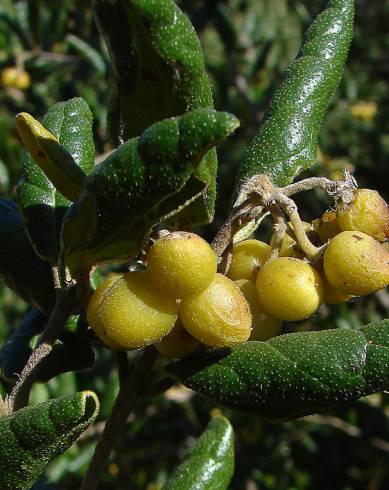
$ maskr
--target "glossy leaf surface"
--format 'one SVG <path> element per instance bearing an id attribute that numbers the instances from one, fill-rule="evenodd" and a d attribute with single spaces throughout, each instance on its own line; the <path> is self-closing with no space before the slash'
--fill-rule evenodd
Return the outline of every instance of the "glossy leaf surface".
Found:
<path id="1" fill-rule="evenodd" d="M 179 467 L 163 488 L 165 490 L 185 490 L 189 489 L 204 490 L 226 490 L 232 477 L 234 469 L 234 439 L 232 426 L 226 418 L 221 416 L 216 416 L 210 421 L 205 431 L 194 444 L 183 463 Z"/>
<path id="2" fill-rule="evenodd" d="M 155 124 L 145 131 L 140 138 L 135 138 L 123 144 L 116 150 L 85 179 L 81 200 L 69 210 L 64 228 L 64 241 L 66 248 L 66 262 L 77 278 L 80 271 L 80 267 L 84 268 L 105 260 L 125 260 L 139 253 L 144 236 L 153 225 L 169 218 L 204 190 L 203 186 L 187 188 L 187 184 L 191 179 L 205 152 L 234 131 L 239 124 L 236 118 L 230 114 L 200 109 L 176 118 L 171 118 Z M 182 200 L 184 192 L 187 201 Z"/>
<path id="3" fill-rule="evenodd" d="M 167 369 L 177 376 L 183 384 L 216 402 L 241 410 L 255 412 L 269 419 L 291 419 L 318 412 L 332 410 L 343 404 L 375 392 L 389 389 L 389 320 L 370 324 L 359 330 L 342 330 L 338 329 L 315 332 L 307 332 L 282 335 L 265 342 L 247 342 L 231 349 L 219 349 L 173 365 Z"/>
<path id="4" fill-rule="evenodd" d="M 323 118 L 331 97 L 339 84 L 352 36 L 354 12 L 354 0 L 331 0 L 324 11 L 317 18 L 307 31 L 304 42 L 296 59 L 290 66 L 280 87 L 274 96 L 257 132 L 247 150 L 237 175 L 237 191 L 243 180 L 262 173 L 268 174 L 275 184 L 282 186 L 287 185 L 297 174 L 315 163 L 317 152 L 317 138 Z"/>
<path id="5" fill-rule="evenodd" d="M 18 185 L 18 197 L 27 232 L 38 254 L 51 262 L 55 264 L 59 248 L 59 235 L 64 214 L 71 202 L 57 191 L 30 154 L 26 153 L 23 165 L 23 175 Z M 55 104 L 48 112 L 42 122 L 45 128 L 56 137 L 58 141 L 84 173 L 88 174 L 94 166 L 94 147 L 92 131 L 92 115 L 86 102 L 79 97 L 68 101 Z"/>
<path id="6" fill-rule="evenodd" d="M 51 269 L 48 263 L 39 258 L 36 254 L 29 240 L 22 223 L 22 217 L 19 212 L 16 205 L 11 201 L 4 199 L 0 199 L 0 273 L 4 278 L 8 286 L 25 300 L 42 311 L 47 313 L 51 310 L 55 303 L 55 294 Z"/>
<path id="7" fill-rule="evenodd" d="M 85 391 L 76 394 L 48 401 L 32 407 L 26 407 L 0 419 L 0 459 L 1 463 L 0 480 L 0 489 L 5 490 L 28 490 L 40 475 L 50 460 L 55 458 L 69 448 L 89 425 L 94 422 L 99 410 L 99 403 L 95 394 L 89 391 Z"/>
<path id="8" fill-rule="evenodd" d="M 112 140 L 116 144 L 124 142 L 128 139 L 138 136 L 151 125 L 163 119 L 198 109 L 213 107 L 211 86 L 204 67 L 204 60 L 199 40 L 189 20 L 172 0 L 96 0 L 94 5 L 99 28 L 106 42 L 110 56 L 111 65 L 110 78 L 110 102 L 108 114 L 108 125 Z M 192 183 L 195 190 L 200 186 L 205 190 L 196 197 L 194 202 L 187 205 L 177 216 L 186 226 L 211 221 L 213 216 L 216 194 L 216 182 L 217 162 L 216 151 L 212 149 L 205 155 L 184 192 L 185 198 Z"/>

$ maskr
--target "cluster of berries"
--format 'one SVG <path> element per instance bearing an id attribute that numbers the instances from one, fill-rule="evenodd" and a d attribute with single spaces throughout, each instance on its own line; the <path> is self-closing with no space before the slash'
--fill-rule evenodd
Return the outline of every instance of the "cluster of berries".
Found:
<path id="1" fill-rule="evenodd" d="M 98 337 L 107 345 L 114 349 L 131 349 L 153 344 L 165 356 L 181 358 L 196 353 L 203 345 L 223 347 L 251 340 L 265 340 L 278 334 L 284 321 L 298 321 L 310 317 L 323 302 L 333 304 L 344 302 L 355 296 L 370 294 L 389 285 L 389 250 L 385 242 L 389 235 L 389 211 L 386 203 L 377 192 L 367 189 L 357 189 L 351 203 L 347 205 L 339 204 L 337 211 L 328 211 L 319 219 L 304 224 L 306 233 L 310 240 L 325 252 L 313 263 L 305 256 L 291 225 L 278 245 L 275 234 L 269 244 L 253 239 L 242 241 L 233 246 L 232 260 L 226 275 L 217 273 L 217 257 L 207 242 L 195 234 L 183 232 L 170 233 L 155 241 L 147 256 L 147 270 L 124 273 L 107 279 L 93 294 L 88 307 L 88 320 Z"/>
<path id="2" fill-rule="evenodd" d="M 223 347 L 246 341 L 250 336 L 252 319 L 248 303 L 237 285 L 232 280 L 217 272 L 217 257 L 208 243 L 195 234 L 184 232 L 173 232 L 162 237 L 153 244 L 147 256 L 147 270 L 130 272 L 110 277 L 94 292 L 88 306 L 88 321 L 98 337 L 107 345 L 114 349 L 133 349 L 153 344 L 161 353 L 170 357 L 182 358 L 197 352 L 203 345 Z"/>
<path id="3" fill-rule="evenodd" d="M 310 263 L 304 254 L 290 226 L 282 241 L 276 258 L 271 258 L 274 235 L 269 245 L 256 240 L 243 241 L 234 246 L 233 260 L 227 276 L 239 282 L 250 281 L 243 286 L 252 292 L 250 297 L 254 297 L 256 302 L 251 311 L 262 312 L 261 321 L 267 315 L 267 326 L 271 320 L 297 321 L 306 319 L 314 313 L 322 303 L 335 304 L 345 302 L 355 296 L 368 295 L 389 285 L 389 250 L 384 242 L 389 236 L 389 212 L 387 204 L 376 191 L 365 189 L 357 189 L 350 205 L 339 204 L 337 211 L 327 211 L 321 218 L 309 223 L 304 223 L 305 231 L 310 240 L 318 246 L 323 247 L 323 255 L 314 263 Z"/>

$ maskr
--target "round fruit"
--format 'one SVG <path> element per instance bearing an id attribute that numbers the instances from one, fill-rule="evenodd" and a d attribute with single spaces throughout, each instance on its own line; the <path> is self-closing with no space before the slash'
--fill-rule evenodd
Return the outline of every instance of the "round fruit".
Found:
<path id="1" fill-rule="evenodd" d="M 337 214 L 333 211 L 326 211 L 322 216 L 322 217 L 313 221 L 313 229 L 318 235 L 322 244 L 326 243 L 332 238 L 338 234 L 342 231 L 337 220 Z"/>
<path id="2" fill-rule="evenodd" d="M 138 348 L 153 344 L 169 333 L 173 327 L 177 318 L 177 308 L 175 300 L 166 296 L 154 288 L 150 287 L 152 283 L 147 273 L 142 271 L 127 273 L 117 278 L 103 296 L 96 315 L 97 323 L 92 313 L 90 317 L 92 328 L 97 328 L 101 325 L 107 337 L 125 349 Z"/>
<path id="3" fill-rule="evenodd" d="M 344 231 L 359 231 L 365 233 L 382 242 L 389 237 L 389 209 L 387 204 L 377 191 L 366 189 L 358 189 L 355 192 L 353 201 L 348 206 L 344 205 L 337 210 L 337 217 L 340 228 Z"/>
<path id="4" fill-rule="evenodd" d="M 203 346 L 185 330 L 179 318 L 176 323 L 172 330 L 160 341 L 153 346 L 164 356 L 181 359 L 190 356 L 198 352 Z"/>
<path id="5" fill-rule="evenodd" d="M 300 259 L 289 257 L 282 257 L 267 262 L 258 274 L 256 284 L 259 301 L 264 311 L 269 315 L 281 320 L 294 321 L 302 320 L 313 314 L 319 307 L 323 299 L 323 285 L 319 273 L 309 264 Z"/>
<path id="6" fill-rule="evenodd" d="M 229 346 L 246 341 L 249 337 L 251 332 L 251 324 L 252 320 L 249 306 L 238 286 L 230 279 L 220 274 L 216 274 L 214 279 L 207 289 L 206 289 L 197 296 L 186 298 L 181 302 L 179 310 L 181 320 L 185 328 L 189 333 L 203 344 L 222 347 Z"/>
<path id="7" fill-rule="evenodd" d="M 244 295 L 249 304 L 252 317 L 252 331 L 249 340 L 252 341 L 265 341 L 275 336 L 280 332 L 282 325 L 282 321 L 266 314 L 263 310 L 259 303 L 255 283 L 246 279 L 237 280 L 236 283 Z"/>
<path id="8" fill-rule="evenodd" d="M 3 86 L 8 87 L 16 88 L 20 90 L 25 90 L 30 86 L 31 82 L 30 75 L 23 70 L 19 69 L 15 67 L 9 67 L 4 69 L 1 73 L 1 82 Z"/>
<path id="9" fill-rule="evenodd" d="M 88 304 L 87 313 L 87 319 L 89 324 L 94 331 L 98 338 L 106 345 L 111 348 L 116 350 L 121 348 L 121 346 L 107 336 L 102 322 L 100 316 L 100 309 L 105 297 L 113 283 L 118 279 L 119 275 L 115 275 L 108 278 L 96 289 L 92 295 Z"/>
<path id="10" fill-rule="evenodd" d="M 354 231 L 344 231 L 332 239 L 329 243 L 324 255 L 324 271 L 330 285 L 336 289 L 346 294 L 357 295 L 363 295 L 370 294 L 389 285 L 389 254 L 386 248 L 373 238 L 365 233 Z"/>
<path id="11" fill-rule="evenodd" d="M 233 246 L 233 256 L 231 264 L 227 274 L 228 277 L 233 280 L 245 279 L 254 280 L 259 269 L 267 259 L 270 253 L 271 249 L 269 245 L 261 241 L 253 239 L 249 239 L 238 243 Z"/>
<path id="12" fill-rule="evenodd" d="M 329 304 L 338 304 L 346 302 L 354 297 L 352 296 L 354 295 L 347 294 L 340 291 L 331 286 L 325 276 L 322 280 L 323 280 L 324 290 L 324 295 L 323 302 Z"/>
<path id="13" fill-rule="evenodd" d="M 148 271 L 156 285 L 163 291 L 175 298 L 179 299 L 198 294 L 209 286 L 216 274 L 217 263 L 217 259 L 215 254 L 208 243 L 196 234 L 184 232 L 175 232 L 167 235 L 157 240 L 151 248 L 148 254 L 147 261 Z"/>

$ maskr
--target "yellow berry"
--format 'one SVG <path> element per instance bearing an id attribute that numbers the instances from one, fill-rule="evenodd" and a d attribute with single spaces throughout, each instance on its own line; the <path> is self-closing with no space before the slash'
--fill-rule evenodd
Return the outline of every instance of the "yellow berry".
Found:
<path id="1" fill-rule="evenodd" d="M 303 255 L 297 242 L 294 236 L 293 225 L 290 223 L 288 223 L 290 228 L 286 232 L 282 240 L 279 255 L 279 257 L 294 257 Z M 305 232 L 309 232 L 312 228 L 312 224 L 303 221 L 303 227 Z M 275 243 L 276 236 L 274 233 L 270 242 L 270 247 L 273 248 Z"/>
<path id="2" fill-rule="evenodd" d="M 258 274 L 256 284 L 257 292 L 260 304 L 265 312 L 270 315 L 281 320 L 294 321 L 302 320 L 313 314 L 319 307 L 323 299 L 323 285 L 319 273 L 308 263 L 296 258 L 288 257 L 282 257 L 267 262 Z"/>
<path id="3" fill-rule="evenodd" d="M 92 295 L 88 304 L 87 312 L 87 316 L 88 322 L 91 327 L 94 331 L 98 338 L 106 345 L 111 348 L 116 350 L 121 348 L 121 346 L 107 336 L 102 322 L 100 316 L 100 309 L 105 297 L 113 283 L 118 279 L 119 275 L 115 275 L 108 278 L 96 289 Z"/>
<path id="4" fill-rule="evenodd" d="M 189 333 L 203 344 L 222 347 L 229 346 L 246 341 L 249 337 L 251 332 L 251 315 L 249 305 L 237 285 L 230 279 L 217 273 L 210 286 L 198 295 L 193 297 L 186 298 L 181 302 L 179 310 L 181 320 L 185 328 Z"/>
<path id="5" fill-rule="evenodd" d="M 165 295 L 154 287 L 147 273 L 142 271 L 127 273 L 117 278 L 109 288 L 104 296 L 99 309 L 98 318 L 102 325 L 107 336 L 124 349 L 138 348 L 153 344 L 169 333 L 173 327 L 177 318 L 177 306 L 175 300 Z"/>
<path id="6" fill-rule="evenodd" d="M 389 285 L 389 254 L 386 248 L 373 238 L 365 233 L 354 231 L 344 231 L 332 239 L 329 243 L 324 255 L 324 271 L 330 285 L 336 289 L 346 294 L 357 295 L 363 295 L 370 294 Z"/>
<path id="7" fill-rule="evenodd" d="M 377 191 L 366 189 L 358 189 L 355 192 L 353 201 L 348 205 L 341 205 L 337 211 L 337 216 L 340 228 L 344 231 L 359 231 L 365 233 L 382 242 L 389 237 L 389 209 L 387 204 Z"/>
<path id="8" fill-rule="evenodd" d="M 263 310 L 259 302 L 257 294 L 256 287 L 254 282 L 246 279 L 236 280 L 236 283 L 244 295 L 249 304 L 252 317 L 252 331 L 249 340 L 254 341 L 264 341 L 275 336 L 280 332 L 282 325 L 282 321 L 266 314 Z"/>
<path id="9" fill-rule="evenodd" d="M 331 286 L 325 276 L 322 277 L 324 288 L 324 295 L 323 302 L 329 304 L 338 304 L 346 302 L 354 297 L 353 295 L 347 294 L 340 291 Z"/>
<path id="10" fill-rule="evenodd" d="M 1 82 L 3 86 L 8 87 L 16 88 L 20 90 L 25 90 L 30 86 L 31 82 L 30 75 L 26 71 L 19 69 L 15 67 L 9 67 L 2 70 L 1 75 Z"/>
<path id="11" fill-rule="evenodd" d="M 184 232 L 175 232 L 167 235 L 157 240 L 151 248 L 148 254 L 147 261 L 148 270 L 154 282 L 161 290 L 175 298 L 179 299 L 198 294 L 209 286 L 216 274 L 217 263 L 217 259 L 215 254 L 208 243 L 196 234 Z"/>
<path id="12" fill-rule="evenodd" d="M 312 222 L 313 229 L 318 235 L 322 244 L 326 243 L 332 238 L 338 234 L 342 231 L 337 220 L 337 216 L 336 212 L 332 211 L 326 211 L 321 218 L 317 219 Z"/>
<path id="13" fill-rule="evenodd" d="M 253 239 L 249 239 L 238 243 L 233 246 L 233 256 L 231 264 L 227 274 L 228 277 L 233 280 L 246 279 L 254 280 L 259 269 L 269 256 L 271 249 L 269 245 L 261 241 Z"/>
<path id="14" fill-rule="evenodd" d="M 174 327 L 162 340 L 155 344 L 155 348 L 163 355 L 169 357 L 181 359 L 192 355 L 198 352 L 202 348 L 202 344 L 200 343 L 185 330 L 179 318 Z"/>

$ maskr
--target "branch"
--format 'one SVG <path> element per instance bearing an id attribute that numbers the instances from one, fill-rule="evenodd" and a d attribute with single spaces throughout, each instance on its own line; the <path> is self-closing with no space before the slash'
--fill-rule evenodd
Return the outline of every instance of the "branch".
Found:
<path id="1" fill-rule="evenodd" d="M 137 389 L 142 386 L 150 374 L 152 368 L 158 358 L 159 354 L 154 347 L 150 347 L 143 352 L 131 370 L 125 375 L 121 377 L 120 384 L 120 389 L 110 416 L 106 423 L 101 437 L 96 447 L 95 452 L 80 490 L 96 490 L 99 482 L 110 456 L 113 447 L 118 437 L 122 431 L 127 421 L 130 411 L 132 411 L 137 398 Z M 123 368 L 123 359 L 121 355 L 120 363 L 122 364 L 121 371 L 126 372 Z"/>
<path id="2" fill-rule="evenodd" d="M 63 291 L 59 294 L 56 305 L 51 314 L 48 322 L 37 347 L 35 348 L 22 371 L 18 380 L 14 386 L 8 400 L 11 411 L 17 410 L 27 405 L 31 388 L 34 381 L 34 376 L 36 369 L 39 364 L 51 351 L 55 342 L 60 335 L 68 318 L 72 314 L 77 303 L 77 289 L 74 287 Z"/>

